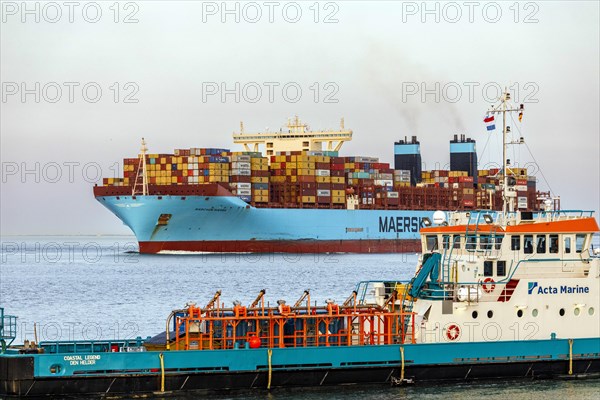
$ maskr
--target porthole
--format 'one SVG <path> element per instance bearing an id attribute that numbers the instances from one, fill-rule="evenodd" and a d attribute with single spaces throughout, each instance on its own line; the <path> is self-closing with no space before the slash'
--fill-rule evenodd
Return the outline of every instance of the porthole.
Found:
<path id="1" fill-rule="evenodd" d="M 517 312 L 517 315 L 520 319 L 523 315 L 523 311 L 519 309 Z"/>
<path id="2" fill-rule="evenodd" d="M 538 311 L 537 309 L 533 309 L 532 311 L 532 315 L 533 317 L 537 317 L 538 315 Z"/>
<path id="3" fill-rule="evenodd" d="M 565 314 L 565 312 L 564 308 L 562 308 L 559 310 L 559 314 L 560 316 L 564 316 Z"/>
<path id="4" fill-rule="evenodd" d="M 478 317 L 478 313 L 477 311 L 473 311 L 472 314 L 472 318 L 475 319 Z"/>
<path id="5" fill-rule="evenodd" d="M 60 364 L 52 364 L 54 365 L 50 366 L 49 370 L 51 374 L 60 374 L 62 369 L 62 368 Z"/>
<path id="6" fill-rule="evenodd" d="M 493 316 L 493 311 L 491 310 L 490 309 L 487 313 L 487 317 L 490 318 L 494 317 Z"/>
<path id="7" fill-rule="evenodd" d="M 580 309 L 581 308 L 577 307 L 574 310 L 574 314 L 575 316 L 579 316 L 580 314 Z"/>
<path id="8" fill-rule="evenodd" d="M 590 316 L 593 315 L 594 315 L 594 311 L 595 311 L 593 307 L 590 307 L 588 310 L 588 312 Z"/>

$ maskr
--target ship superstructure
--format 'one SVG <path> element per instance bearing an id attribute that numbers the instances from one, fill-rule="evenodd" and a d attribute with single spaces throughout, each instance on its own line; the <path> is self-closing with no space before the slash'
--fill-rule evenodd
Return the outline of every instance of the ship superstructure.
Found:
<path id="1" fill-rule="evenodd" d="M 243 144 L 246 152 L 259 152 L 261 144 L 264 147 L 266 156 L 270 156 L 290 151 L 323 152 L 321 151 L 334 152 L 338 152 L 341 148 L 343 143 L 352 139 L 352 131 L 345 129 L 343 117 L 340 122 L 340 129 L 337 131 L 332 130 L 320 131 L 311 131 L 307 124 L 301 122 L 297 115 L 292 120 L 288 120 L 286 127 L 278 132 L 269 132 L 245 133 L 244 128 L 243 121 L 240 125 L 240 133 L 233 133 L 233 141 L 237 144 Z M 326 148 L 322 147 L 324 143 Z"/>

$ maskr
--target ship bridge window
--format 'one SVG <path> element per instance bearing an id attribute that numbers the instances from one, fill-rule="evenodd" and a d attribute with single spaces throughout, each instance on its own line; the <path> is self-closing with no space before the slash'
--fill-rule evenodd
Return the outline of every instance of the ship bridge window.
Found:
<path id="1" fill-rule="evenodd" d="M 520 250 L 521 239 L 520 235 L 512 235 L 511 238 L 511 250 L 516 251 Z"/>
<path id="2" fill-rule="evenodd" d="M 497 276 L 506 276 L 506 261 L 497 261 Z"/>
<path id="3" fill-rule="evenodd" d="M 571 237 L 565 237 L 564 242 L 564 252 L 566 253 L 570 253 L 571 251 Z"/>
<path id="4" fill-rule="evenodd" d="M 271 142 L 267 142 L 266 145 L 267 148 L 273 148 L 273 143 Z"/>
<path id="5" fill-rule="evenodd" d="M 493 262 L 491 261 L 484 261 L 484 276 L 489 277 L 489 276 L 493 276 Z"/>
<path id="6" fill-rule="evenodd" d="M 552 253 L 557 253 L 559 252 L 558 248 L 559 246 L 559 242 L 558 235 L 554 234 L 553 235 L 549 235 L 549 252 Z"/>
<path id="7" fill-rule="evenodd" d="M 449 245 L 450 237 L 449 235 L 443 235 L 443 249 L 449 249 Z"/>
<path id="8" fill-rule="evenodd" d="M 524 235 L 524 241 L 523 246 L 525 255 L 526 254 L 533 254 L 533 235 Z"/>
<path id="9" fill-rule="evenodd" d="M 427 235 L 426 238 L 426 249 L 429 251 L 437 250 L 438 248 L 438 239 L 437 235 Z"/>
<path id="10" fill-rule="evenodd" d="M 546 253 L 546 235 L 537 235 L 537 240 L 536 251 L 538 254 L 542 254 Z"/>
<path id="11" fill-rule="evenodd" d="M 504 236 L 500 235 L 502 236 L 496 236 L 495 239 L 495 249 L 500 251 L 502 243 Z"/>
<path id="12" fill-rule="evenodd" d="M 485 250 L 490 250 L 492 247 L 491 239 L 490 236 L 486 235 L 482 235 L 481 237 L 480 235 L 480 249 Z"/>
<path id="13" fill-rule="evenodd" d="M 584 234 L 577 234 L 576 237 L 576 252 L 578 253 L 582 253 L 584 246 L 586 235 Z"/>
<path id="14" fill-rule="evenodd" d="M 453 235 L 453 249 L 460 249 L 461 245 L 461 239 L 460 235 Z"/>
<path id="15" fill-rule="evenodd" d="M 476 249 L 477 241 L 477 237 L 475 236 L 467 236 L 466 243 L 466 249 L 469 250 L 474 250 Z"/>

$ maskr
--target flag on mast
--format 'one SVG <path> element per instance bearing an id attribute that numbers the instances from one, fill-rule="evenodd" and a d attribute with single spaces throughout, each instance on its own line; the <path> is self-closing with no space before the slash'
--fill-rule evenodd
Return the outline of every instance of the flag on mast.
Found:
<path id="1" fill-rule="evenodd" d="M 487 126 L 487 130 L 490 131 L 495 129 L 495 119 L 493 115 L 489 116 L 488 115 L 485 119 L 484 117 L 484 122 L 485 122 Z"/>

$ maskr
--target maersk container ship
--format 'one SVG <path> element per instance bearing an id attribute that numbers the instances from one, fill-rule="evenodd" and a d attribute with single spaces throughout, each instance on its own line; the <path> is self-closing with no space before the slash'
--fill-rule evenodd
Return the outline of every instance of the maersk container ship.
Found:
<path id="1" fill-rule="evenodd" d="M 278 132 L 245 133 L 241 123 L 241 133 L 234 134 L 234 142 L 245 145 L 244 151 L 234 152 L 224 149 L 198 148 L 175 150 L 174 154 L 149 154 L 144 140 L 138 158 L 124 159 L 124 178 L 104 178 L 103 185 L 94 187 L 94 196 L 134 232 L 142 253 L 196 252 L 385 253 L 412 252 L 420 250 L 418 233 L 425 217 L 431 219 L 435 210 L 496 209 L 501 205 L 500 191 L 503 171 L 499 170 L 478 170 L 475 141 L 456 135 L 450 142 L 450 170 L 421 171 L 420 145 L 416 137 L 394 143 L 395 163 L 393 168 L 373 157 L 340 157 L 338 152 L 345 141 L 352 140 L 352 131 L 345 129 L 342 121 L 339 130 L 312 131 L 296 117 Z M 510 188 L 518 199 L 518 207 L 523 210 L 535 209 L 540 195 L 535 189 L 535 179 L 527 176 L 526 170 L 514 170 Z M 259 151 L 259 146 L 266 148 L 266 158 Z"/>

